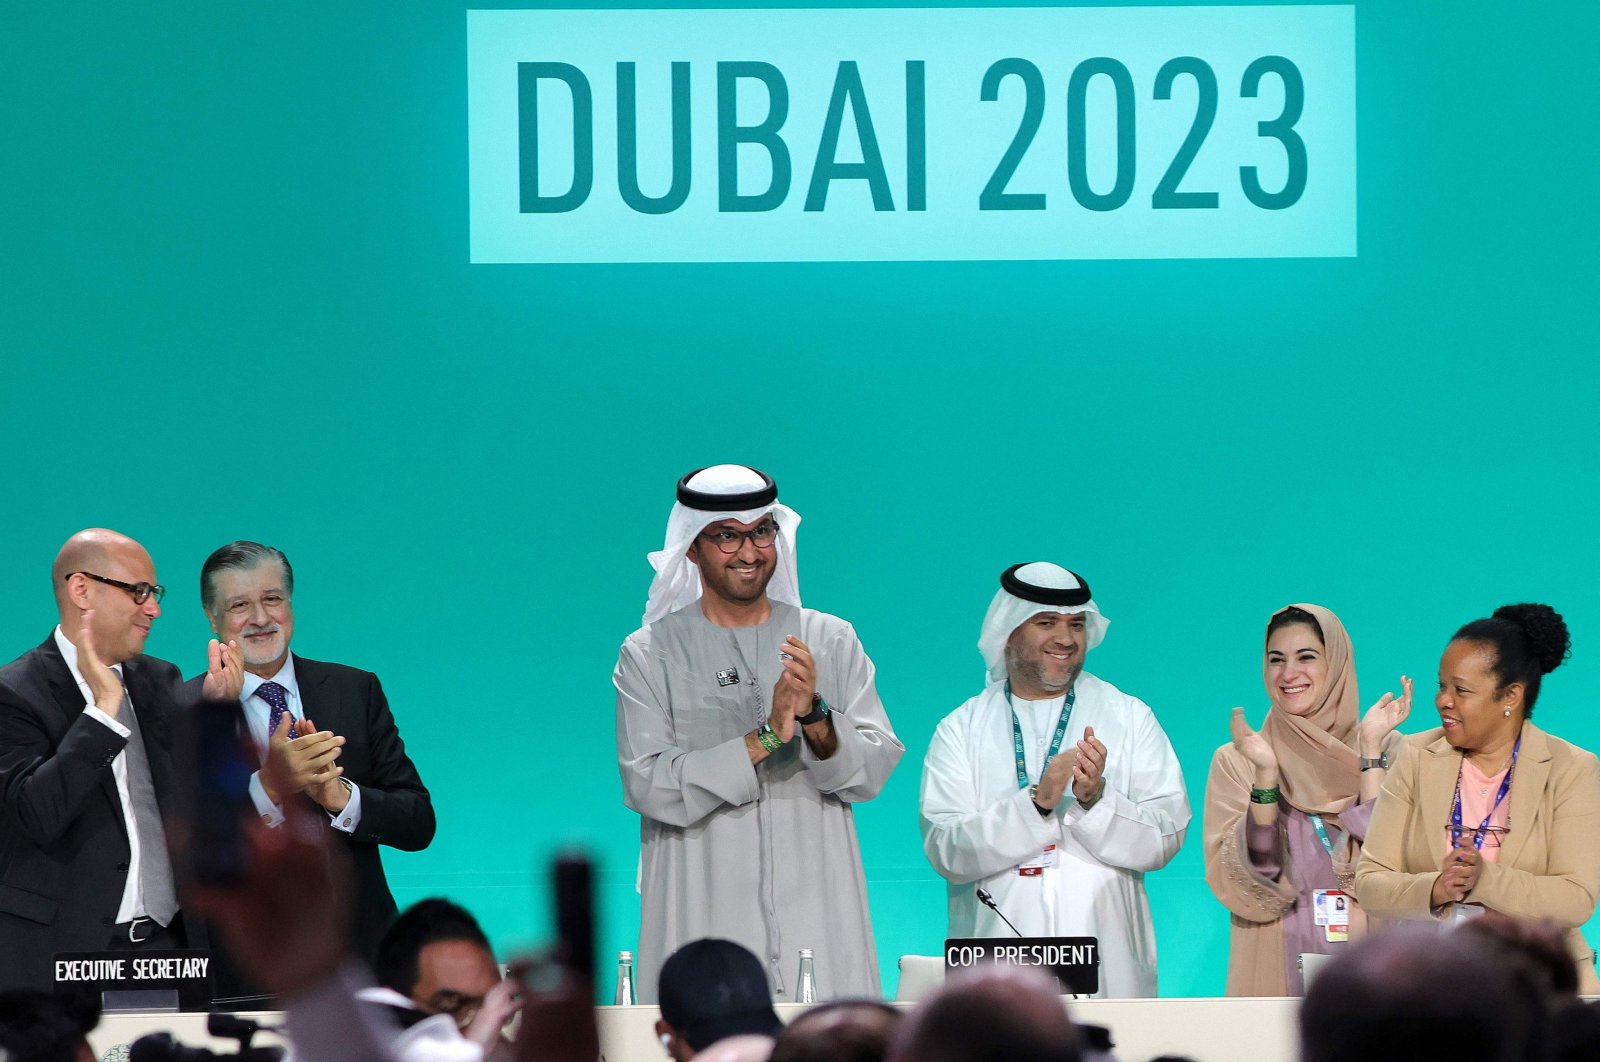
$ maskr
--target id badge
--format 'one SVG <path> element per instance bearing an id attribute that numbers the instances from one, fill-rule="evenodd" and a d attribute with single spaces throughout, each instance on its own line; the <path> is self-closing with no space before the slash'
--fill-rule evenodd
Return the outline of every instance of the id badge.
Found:
<path id="1" fill-rule="evenodd" d="M 1341 890 L 1327 890 L 1319 889 L 1314 891 L 1314 920 L 1316 925 L 1324 927 L 1326 939 L 1330 942 L 1345 941 L 1349 939 L 1350 909 L 1352 902 L 1348 894 Z"/>
<path id="2" fill-rule="evenodd" d="M 1054 868 L 1057 864 L 1057 846 L 1052 844 L 1045 847 L 1040 855 L 1019 865 L 1017 873 L 1021 876 L 1040 876 L 1045 868 Z"/>

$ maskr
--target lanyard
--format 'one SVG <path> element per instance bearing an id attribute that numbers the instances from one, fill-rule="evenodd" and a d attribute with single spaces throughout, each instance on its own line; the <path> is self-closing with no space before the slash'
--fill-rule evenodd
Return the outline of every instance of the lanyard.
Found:
<path id="1" fill-rule="evenodd" d="M 1030 786 L 1025 762 L 1024 743 L 1019 721 L 1014 708 L 1011 686 L 1008 679 L 1005 689 L 1006 698 L 1011 709 L 1011 719 L 1013 726 L 1014 749 L 1018 789 L 1026 789 Z M 1052 760 L 1060 750 L 1075 701 L 1075 684 L 1067 692 L 1062 710 L 1050 745 L 1040 769 L 1041 778 Z"/>
<path id="2" fill-rule="evenodd" d="M 1520 746 L 1520 736 L 1514 745 L 1510 763 L 1500 786 L 1495 800 L 1488 814 L 1474 833 L 1474 847 L 1481 850 L 1485 842 L 1487 832 L 1495 812 L 1508 795 Z M 1465 832 L 1462 819 L 1461 776 L 1459 770 L 1451 817 L 1452 846 L 1458 846 L 1461 835 Z"/>
<path id="3" fill-rule="evenodd" d="M 1333 851 L 1333 846 L 1324 824 L 1324 820 L 1320 814 L 1308 813 L 1307 817 L 1311 822 L 1320 843 L 1331 859 Z"/>

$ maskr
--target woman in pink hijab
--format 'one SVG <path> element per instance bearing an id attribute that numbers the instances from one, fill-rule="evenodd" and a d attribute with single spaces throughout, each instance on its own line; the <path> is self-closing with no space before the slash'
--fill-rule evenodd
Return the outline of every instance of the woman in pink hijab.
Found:
<path id="1" fill-rule="evenodd" d="M 1233 709 L 1230 741 L 1215 752 L 1207 785 L 1204 830 L 1207 883 L 1232 915 L 1227 995 L 1250 996 L 1303 994 L 1302 955 L 1332 955 L 1366 930 L 1366 918 L 1354 900 L 1354 871 L 1392 748 L 1401 736 L 1394 731 L 1410 712 L 1412 682 L 1403 676 L 1401 698 L 1387 693 L 1361 717 L 1351 642 L 1341 622 L 1328 608 L 1298 603 L 1276 612 L 1268 627 L 1262 672 L 1271 707 L 1259 732 L 1249 728 L 1243 708 Z"/>

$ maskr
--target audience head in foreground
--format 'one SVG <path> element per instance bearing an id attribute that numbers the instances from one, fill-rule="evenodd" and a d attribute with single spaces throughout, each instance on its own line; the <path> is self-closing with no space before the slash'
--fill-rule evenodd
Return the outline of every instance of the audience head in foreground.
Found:
<path id="1" fill-rule="evenodd" d="M 795 1017 L 780 1033 L 771 1055 L 771 1062 L 882 1062 L 887 1056 L 894 1035 L 903 1017 L 901 1012 L 888 1004 L 874 1000 L 840 1000 L 814 1007 Z"/>
<path id="2" fill-rule="evenodd" d="M 374 972 L 379 983 L 409 998 L 418 1008 L 430 1014 L 450 1014 L 461 1025 L 467 1025 L 488 994 L 501 979 L 487 936 L 469 911 L 443 898 L 421 900 L 400 914 L 379 943 Z"/>
<path id="3" fill-rule="evenodd" d="M 24 1062 L 95 1062 L 95 1056 L 87 1037 L 99 1022 L 100 1006 L 93 997 L 58 995 L 31 989 L 12 989 L 0 992 L 0 1058 Z"/>
<path id="4" fill-rule="evenodd" d="M 1081 1062 L 1079 1033 L 1069 1017 L 1055 980 L 1035 970 L 997 966 L 952 979 L 922 1003 L 899 1027 L 889 1057 L 892 1062 L 1010 1062 L 1021 1059 L 1031 1062 Z"/>
<path id="5" fill-rule="evenodd" d="M 1542 1008 L 1519 984 L 1498 947 L 1479 935 L 1402 926 L 1359 942 L 1325 967 L 1309 988 L 1300 1012 L 1301 1062 L 1369 1062 L 1377 1058 L 1423 1058 L 1458 1053 L 1479 1062 L 1514 1062 L 1529 1057 L 1528 1044 L 1538 1031 Z"/>
<path id="6" fill-rule="evenodd" d="M 733 941 L 710 938 L 690 942 L 672 954 L 661 967 L 658 997 L 662 1017 L 655 1029 L 670 1057 L 684 1062 L 718 1041 L 740 1035 L 775 1037 L 783 1027 L 772 1006 L 771 993 L 762 964 L 751 952 Z"/>

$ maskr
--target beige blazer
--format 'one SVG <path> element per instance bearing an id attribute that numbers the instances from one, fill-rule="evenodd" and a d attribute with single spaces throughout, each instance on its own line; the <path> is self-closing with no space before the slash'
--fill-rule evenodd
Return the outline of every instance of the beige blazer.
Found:
<path id="1" fill-rule="evenodd" d="M 1583 993 L 1600 993 L 1593 952 L 1580 929 L 1594 914 L 1600 893 L 1600 759 L 1526 722 L 1509 795 L 1511 828 L 1497 863 L 1485 863 L 1469 901 L 1515 917 L 1551 919 L 1567 929 L 1569 949 L 1578 964 Z M 1450 845 L 1448 825 L 1462 755 L 1447 742 L 1442 727 L 1406 737 L 1398 763 L 1388 772 L 1356 870 L 1356 896 L 1369 915 L 1382 918 L 1428 920 L 1447 917 L 1449 908 L 1436 912 L 1430 909 L 1431 890 Z"/>

